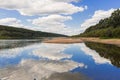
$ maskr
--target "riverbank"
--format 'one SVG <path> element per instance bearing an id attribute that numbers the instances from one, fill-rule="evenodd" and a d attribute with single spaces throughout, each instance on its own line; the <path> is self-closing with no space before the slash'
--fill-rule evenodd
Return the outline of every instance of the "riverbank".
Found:
<path id="1" fill-rule="evenodd" d="M 107 39 L 93 38 L 83 38 L 85 37 L 77 38 L 66 38 L 62 37 L 64 38 L 54 38 L 49 40 L 45 40 L 44 43 L 59 43 L 63 44 L 76 43 L 89 42 L 94 42 L 107 44 L 111 44 L 115 45 L 120 46 L 120 39 Z"/>
<path id="2" fill-rule="evenodd" d="M 106 39 L 94 38 L 81 38 L 81 40 L 83 40 L 85 42 L 95 42 L 99 43 L 110 44 L 120 46 L 120 39 Z"/>
<path id="3" fill-rule="evenodd" d="M 79 43 L 84 42 L 79 38 L 66 38 L 63 37 L 59 38 L 53 38 L 49 40 L 48 39 L 42 42 L 47 43 L 59 43 L 64 44 L 75 43 Z"/>

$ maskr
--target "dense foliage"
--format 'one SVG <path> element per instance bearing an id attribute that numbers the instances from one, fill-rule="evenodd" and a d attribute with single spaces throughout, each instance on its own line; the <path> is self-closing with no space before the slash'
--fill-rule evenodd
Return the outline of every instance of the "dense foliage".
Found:
<path id="1" fill-rule="evenodd" d="M 90 27 L 88 29 L 87 28 L 85 32 L 79 35 L 76 36 L 92 37 L 105 37 L 116 38 L 120 38 L 120 10 L 119 9 L 115 11 L 114 11 L 111 16 L 111 17 L 104 19 L 99 21 L 99 23 L 95 25 Z"/>
<path id="2" fill-rule="evenodd" d="M 17 28 L 13 27 L 0 25 L 0 39 L 30 39 L 44 37 L 59 37 L 63 36 L 62 37 L 66 35 L 64 35 L 57 34 L 44 32 L 38 31 L 34 31 L 21 28 Z"/>

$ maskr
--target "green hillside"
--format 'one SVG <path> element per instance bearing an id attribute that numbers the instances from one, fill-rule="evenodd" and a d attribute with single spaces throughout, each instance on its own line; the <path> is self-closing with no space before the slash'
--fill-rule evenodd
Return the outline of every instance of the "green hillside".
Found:
<path id="1" fill-rule="evenodd" d="M 43 32 L 39 31 L 35 31 L 21 28 L 17 28 L 13 27 L 0 25 L 0 39 L 31 39 L 43 37 L 65 37 L 65 35 L 58 34 L 52 33 Z"/>
<path id="2" fill-rule="evenodd" d="M 90 27 L 87 29 L 86 30 L 84 33 L 77 35 L 76 36 L 80 37 L 78 36 L 85 37 L 98 37 L 113 38 L 120 38 L 120 10 L 119 9 L 115 11 L 114 11 L 111 16 L 111 17 L 104 19 L 100 21 L 99 22 L 99 23 L 95 25 Z"/>

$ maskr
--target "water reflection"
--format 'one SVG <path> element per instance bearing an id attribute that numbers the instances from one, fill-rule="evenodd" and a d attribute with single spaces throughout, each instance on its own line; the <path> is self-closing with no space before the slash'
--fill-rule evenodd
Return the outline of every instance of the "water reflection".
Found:
<path id="1" fill-rule="evenodd" d="M 119 56 L 120 48 L 112 45 L 107 45 L 95 43 L 88 43 L 90 42 L 85 43 L 67 44 L 55 44 L 43 43 L 39 40 L 35 40 L 31 41 L 30 40 L 26 41 L 19 40 L 15 41 L 16 40 L 8 41 L 0 41 L 0 48 L 1 46 L 0 53 L 0 79 L 3 80 L 89 80 L 90 77 L 93 80 L 115 80 L 120 78 L 119 73 L 120 75 L 120 69 L 113 66 L 112 65 L 112 64 L 119 67 L 120 66 L 119 64 L 120 58 L 119 60 L 120 54 Z M 104 75 L 107 74 L 106 76 Z"/>
<path id="2" fill-rule="evenodd" d="M 22 41 L 24 42 L 20 41 L 16 41 L 18 42 L 12 41 L 10 41 L 10 44 L 7 40 L 7 44 L 8 42 L 9 44 L 6 45 L 6 40 L 4 44 L 4 40 L 1 46 L 0 53 L 0 58 L 12 58 L 22 54 L 22 52 L 28 50 L 33 49 L 39 47 L 39 45 L 34 44 L 38 42 L 39 41 Z M 3 45 L 3 46 L 2 47 L 2 45 Z"/>
<path id="3" fill-rule="evenodd" d="M 48 78 L 53 74 L 58 73 L 62 73 L 67 72 L 77 67 L 84 67 L 84 64 L 82 64 L 69 60 L 60 61 L 52 60 L 22 60 L 18 65 L 12 68 L 8 68 L 2 69 L 0 71 L 0 75 L 1 79 L 14 80 L 33 80 L 35 78 L 38 80 L 46 79 Z"/>
<path id="4" fill-rule="evenodd" d="M 0 40 L 0 50 L 2 49 L 6 49 L 17 48 L 15 47 L 19 48 L 17 47 L 22 47 L 30 45 L 37 42 L 41 42 L 42 40 L 43 39 L 39 40 L 41 39 L 37 40 Z"/>
<path id="5" fill-rule="evenodd" d="M 109 45 L 97 43 L 86 42 L 86 44 L 85 42 L 86 46 L 93 50 L 95 50 L 100 56 L 110 60 L 112 64 L 118 67 L 120 67 L 120 47 L 118 47 L 114 45 Z M 101 58 L 101 60 L 102 60 L 102 59 Z"/>
<path id="6" fill-rule="evenodd" d="M 72 44 L 65 45 L 67 44 L 53 44 L 45 43 L 41 43 L 41 44 L 38 49 L 37 49 L 33 51 L 33 55 L 38 56 L 40 57 L 49 59 L 54 60 L 60 60 L 66 58 L 71 58 L 72 56 L 73 55 L 67 54 L 65 54 L 64 51 L 65 49 L 70 47 L 71 45 Z"/>
<path id="7" fill-rule="evenodd" d="M 81 50 L 84 51 L 85 54 L 91 56 L 95 63 L 98 64 L 105 64 L 106 63 L 111 64 L 111 61 L 110 60 L 100 56 L 95 50 L 91 49 L 87 46 L 85 46 L 87 45 L 83 43 L 79 45 Z M 91 45 L 92 45 L 92 44 L 91 43 Z"/>
<path id="8" fill-rule="evenodd" d="M 58 73 L 52 74 L 49 78 L 45 79 L 42 80 L 92 80 L 90 79 L 84 75 L 79 73 L 76 73 L 66 72 L 64 73 Z"/>
<path id="9" fill-rule="evenodd" d="M 3 41 L 2 45 L 1 43 L 0 58 L 0 65 L 4 67 L 1 68 L 0 71 L 0 79 L 3 80 L 35 80 L 33 79 L 40 80 L 50 80 L 52 75 L 55 74 L 57 75 L 58 74 L 62 75 L 63 74 L 74 76 L 76 75 L 68 72 L 70 72 L 72 70 L 79 67 L 80 68 L 84 68 L 87 66 L 83 63 L 77 62 L 69 59 L 73 56 L 70 54 L 63 53 L 65 49 L 70 47 L 73 44 L 66 45 L 68 44 L 61 45 L 63 44 L 54 44 L 42 43 L 35 41 L 10 41 L 10 44 L 9 41 Z M 78 78 L 78 79 L 82 80 L 86 80 L 85 76 L 84 75 L 82 79 Z M 68 77 L 64 77 L 63 80 L 66 79 Z M 5 64 L 6 62 L 6 65 L 3 66 L 3 63 Z M 55 77 L 54 77 L 54 80 L 57 78 Z M 12 64 L 10 67 L 9 64 Z M 15 65 L 13 64 L 16 63 Z M 3 48 L 2 46 L 3 44 Z"/>

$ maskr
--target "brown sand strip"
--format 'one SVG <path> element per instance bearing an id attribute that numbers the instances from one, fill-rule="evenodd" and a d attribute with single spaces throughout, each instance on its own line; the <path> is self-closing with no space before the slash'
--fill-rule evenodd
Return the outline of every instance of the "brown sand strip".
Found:
<path id="1" fill-rule="evenodd" d="M 50 40 L 45 40 L 44 43 L 59 43 L 64 44 L 75 43 L 79 43 L 83 42 L 80 38 L 76 39 L 72 38 L 54 38 Z"/>
<path id="2" fill-rule="evenodd" d="M 65 44 L 76 43 L 89 42 L 94 42 L 107 44 L 111 44 L 115 45 L 120 46 L 120 39 L 106 39 L 92 38 L 54 38 L 50 40 L 45 40 L 44 43 L 56 43 Z"/>
<path id="3" fill-rule="evenodd" d="M 81 40 L 89 42 L 94 42 L 107 44 L 111 44 L 115 45 L 120 46 L 120 39 L 105 39 L 93 38 L 81 38 Z"/>

